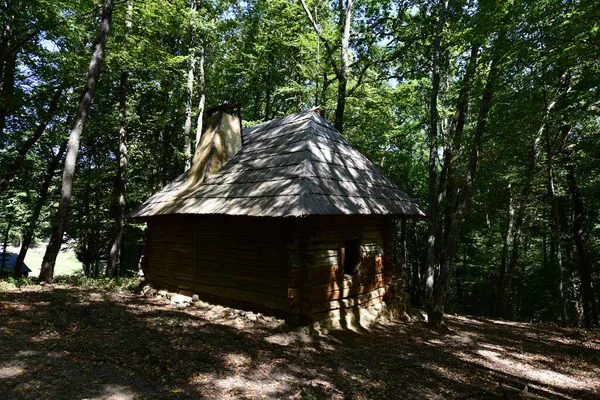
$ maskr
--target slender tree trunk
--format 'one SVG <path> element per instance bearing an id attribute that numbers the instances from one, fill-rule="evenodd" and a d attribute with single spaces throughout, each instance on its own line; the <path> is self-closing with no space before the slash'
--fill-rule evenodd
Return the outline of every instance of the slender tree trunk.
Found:
<path id="1" fill-rule="evenodd" d="M 17 54 L 16 52 L 9 55 L 2 65 L 2 79 L 0 82 L 0 136 L 4 135 L 5 124 L 6 126 L 6 120 L 12 107 L 16 66 L 16 60 Z"/>
<path id="2" fill-rule="evenodd" d="M 457 107 L 455 115 L 451 122 L 448 137 L 449 144 L 445 145 L 443 163 L 440 174 L 437 204 L 439 208 L 443 204 L 443 229 L 439 225 L 436 230 L 435 246 L 435 250 L 438 255 L 440 265 L 444 263 L 443 244 L 443 233 L 449 229 L 452 217 L 452 212 L 456 203 L 455 156 L 460 151 L 463 134 L 469 107 L 469 100 L 478 61 L 479 49 L 478 43 L 471 46 L 471 51 L 465 74 L 463 78 L 457 103 Z"/>
<path id="3" fill-rule="evenodd" d="M 66 82 L 63 81 L 54 94 L 45 117 L 38 126 L 31 137 L 28 138 L 19 150 L 16 158 L 6 169 L 6 171 L 0 180 L 0 193 L 4 191 L 10 181 L 20 169 L 22 163 L 31 147 L 37 142 L 44 132 L 49 123 L 51 122 L 58 107 L 60 98 L 66 86 Z"/>
<path id="4" fill-rule="evenodd" d="M 495 307 L 496 315 L 503 316 L 504 298 L 503 294 L 504 288 L 504 283 L 507 279 L 506 276 L 508 272 L 508 262 L 510 250 L 510 244 L 513 233 L 514 221 L 514 204 L 513 197 L 511 193 L 511 185 L 509 182 L 508 188 L 509 200 L 509 204 L 507 220 L 507 228 L 503 240 L 503 246 L 501 256 L 501 261 L 499 277 L 496 288 L 496 300 Z"/>
<path id="5" fill-rule="evenodd" d="M 437 107 L 440 85 L 440 64 L 441 42 L 448 1 L 440 2 L 440 11 L 436 35 L 434 41 L 433 47 L 432 70 L 432 91 L 430 99 L 429 148 L 428 175 L 428 182 L 429 204 L 428 213 L 429 218 L 427 248 L 427 265 L 425 281 L 425 303 L 430 302 L 433 291 L 436 260 L 436 243 L 437 219 L 438 198 L 437 181 L 437 168 L 436 163 L 438 147 L 438 107 Z"/>
<path id="6" fill-rule="evenodd" d="M 67 147 L 67 143 L 65 140 L 61 145 L 57 153 L 52 158 L 47 168 L 46 174 L 39 193 L 27 228 L 23 235 L 23 239 L 13 272 L 14 277 L 21 277 L 21 268 L 34 235 L 41 210 L 46 200 L 51 182 L 53 178 Z"/>
<path id="7" fill-rule="evenodd" d="M 342 1 L 340 1 L 340 26 L 342 26 L 341 49 L 341 63 L 340 74 L 338 77 L 338 91 L 334 125 L 339 132 L 343 134 L 343 127 L 346 101 L 347 85 L 349 74 L 349 47 L 352 13 L 352 9 L 354 0 L 346 0 L 345 8 Z"/>
<path id="8" fill-rule="evenodd" d="M 548 194 L 550 198 L 552 208 L 551 219 L 552 243 L 551 250 L 551 264 L 557 268 L 558 274 L 557 290 L 558 290 L 562 326 L 567 326 L 567 315 L 566 304 L 563 286 L 564 286 L 564 272 L 561 248 L 561 227 L 559 206 L 555 187 L 554 172 L 552 158 L 548 153 L 547 158 L 548 188 Z"/>
<path id="9" fill-rule="evenodd" d="M 40 272 L 40 281 L 52 284 L 54 275 L 54 266 L 62 243 L 62 239 L 65 232 L 72 193 L 74 176 L 81 134 L 88 117 L 96 85 L 99 77 L 112 14 L 113 4 L 112 0 L 104 0 L 102 15 L 102 19 L 98 36 L 91 59 L 87 80 L 70 134 L 63 173 L 61 197 L 57 215 L 57 221 L 53 230 L 50 242 L 46 250 Z"/>
<path id="10" fill-rule="evenodd" d="M 526 173 L 526 181 L 524 186 L 520 195 L 517 217 L 514 225 L 510 257 L 508 265 L 504 271 L 503 278 L 500 282 L 500 287 L 497 293 L 498 294 L 497 309 L 498 315 L 505 318 L 508 317 L 508 303 L 510 294 L 512 279 L 518 262 L 522 229 L 525 217 L 525 213 L 527 202 L 532 190 L 533 184 L 538 166 L 541 150 L 541 143 L 543 134 L 551 111 L 558 102 L 553 99 L 546 107 L 543 118 L 534 138 L 531 149 L 531 158 Z"/>
<path id="11" fill-rule="evenodd" d="M 407 283 L 407 245 L 406 234 L 407 236 L 406 218 L 402 218 L 401 223 L 400 249 L 400 276 L 404 282 L 405 287 Z"/>
<path id="12" fill-rule="evenodd" d="M 572 285 L 574 302 L 573 307 L 574 314 L 575 318 L 574 325 L 580 328 L 583 324 L 583 308 L 582 303 L 583 303 L 580 291 L 580 281 L 574 264 L 573 249 L 573 243 L 569 240 L 565 240 L 563 244 L 565 251 L 565 256 L 567 264 L 569 267 L 570 280 Z M 571 213 L 571 224 L 573 219 L 573 217 Z"/>
<path id="13" fill-rule="evenodd" d="M 341 55 L 341 62 L 339 66 L 336 62 L 332 48 L 328 41 L 322 35 L 320 29 L 314 19 L 305 1 L 301 0 L 301 4 L 310 22 L 318 36 L 319 40 L 323 42 L 328 54 L 329 60 L 335 73 L 338 84 L 337 102 L 334 126 L 339 132 L 343 133 L 343 127 L 347 88 L 347 82 L 349 75 L 349 46 L 351 25 L 352 11 L 354 0 L 346 0 L 345 7 L 342 0 L 338 2 L 340 19 L 338 24 L 341 29 L 341 41 L 340 45 Z M 325 83 L 322 92 L 325 93 Z M 321 99 L 324 103 L 325 98 Z"/>
<path id="14" fill-rule="evenodd" d="M 263 120 L 268 122 L 271 118 L 270 119 L 271 111 L 271 93 L 270 82 L 269 84 L 270 79 L 267 74 L 267 80 L 266 84 L 267 84 L 266 90 L 265 103 L 265 111 Z"/>
<path id="15" fill-rule="evenodd" d="M 185 143 L 184 147 L 185 167 L 184 171 L 187 171 L 191 165 L 191 138 L 192 116 L 192 103 L 194 83 L 194 73 L 196 62 L 195 50 L 196 32 L 195 15 L 196 7 L 195 0 L 191 0 L 190 5 L 190 28 L 191 26 L 190 42 L 188 48 L 188 67 L 186 91 L 186 103 L 184 129 L 184 139 Z"/>
<path id="16" fill-rule="evenodd" d="M 593 270 L 591 256 L 589 250 L 586 212 L 582 195 L 576 180 L 574 165 L 570 162 L 566 165 L 567 173 L 567 180 L 573 204 L 574 219 L 573 220 L 573 235 L 579 257 L 579 267 L 581 282 L 581 293 L 583 301 L 583 321 L 585 327 L 598 327 L 598 314 L 594 295 L 593 282 Z"/>
<path id="17" fill-rule="evenodd" d="M 5 269 L 7 253 L 7 248 L 9 239 L 10 231 L 11 231 L 14 218 L 14 214 L 12 212 L 8 217 L 7 221 L 7 225 L 4 236 L 3 241 L 3 249 L 1 257 L 0 266 L 0 272 L 3 272 Z"/>
<path id="18" fill-rule="evenodd" d="M 482 141 L 488 117 L 496 82 L 498 78 L 504 44 L 506 37 L 506 32 L 501 30 L 496 46 L 482 97 L 477 123 L 475 129 L 472 149 L 463 185 L 459 193 L 456 206 L 449 229 L 445 234 L 444 255 L 444 262 L 440 267 L 440 272 L 434 286 L 432 299 L 428 312 L 429 323 L 434 327 L 439 327 L 443 324 L 444 310 L 458 236 L 464 215 L 467 209 L 471 193 L 473 182 L 475 178 L 480 154 L 482 150 Z"/>
<path id="19" fill-rule="evenodd" d="M 455 277 L 456 281 L 457 289 L 456 294 L 458 303 L 460 306 L 464 306 L 464 292 L 462 283 L 463 277 L 462 278 L 461 268 L 457 265 Z M 466 248 L 463 244 L 462 270 L 463 271 L 467 271 L 467 253 Z"/>
<path id="20" fill-rule="evenodd" d="M 9 1 L 3 6 L 4 10 L 3 26 L 0 38 L 0 138 L 4 133 L 6 120 L 13 105 L 14 82 L 15 78 L 17 56 L 19 49 L 15 49 L 14 39 L 13 35 L 15 26 L 18 26 L 17 16 L 21 14 L 21 1 L 18 0 L 14 1 Z"/>
<path id="21" fill-rule="evenodd" d="M 303 93 L 301 89 L 302 85 L 299 67 L 297 64 L 296 69 L 295 77 L 296 89 L 296 99 L 297 107 L 296 107 L 298 112 L 302 111 L 304 107 L 303 104 Z"/>
<path id="22" fill-rule="evenodd" d="M 205 44 L 202 44 L 200 50 L 199 73 L 200 99 L 199 98 L 198 115 L 196 133 L 196 147 L 200 143 L 200 139 L 202 134 L 203 126 L 203 116 L 205 107 L 206 91 L 205 72 L 204 68 L 205 62 Z"/>
<path id="23" fill-rule="evenodd" d="M 421 296 L 422 289 L 421 282 L 421 264 L 420 260 L 421 254 L 418 247 L 420 242 L 419 237 L 416 226 L 416 221 L 413 220 L 411 227 L 411 242 L 412 242 L 410 255 L 412 260 L 411 264 L 412 270 L 412 287 L 411 294 L 412 300 L 415 305 L 422 305 Z"/>
<path id="24" fill-rule="evenodd" d="M 123 70 L 120 77 L 119 98 L 119 151 L 117 159 L 117 174 L 116 178 L 117 182 L 117 214 L 115 220 L 115 235 L 109 252 L 109 256 L 105 273 L 106 277 L 114 277 L 119 275 L 120 267 L 120 259 L 124 226 L 124 219 L 126 200 L 127 168 L 127 94 L 129 71 Z M 129 0 L 126 18 L 126 29 L 124 43 L 124 48 L 127 49 L 128 45 L 128 39 L 132 26 L 132 18 L 133 6 L 131 0 Z"/>

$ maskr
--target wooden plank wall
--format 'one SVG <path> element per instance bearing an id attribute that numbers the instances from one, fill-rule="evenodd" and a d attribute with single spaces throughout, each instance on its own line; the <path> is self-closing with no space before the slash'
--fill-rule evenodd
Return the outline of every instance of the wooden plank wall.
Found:
<path id="1" fill-rule="evenodd" d="M 147 278 L 149 282 L 166 285 L 189 293 L 194 293 L 207 300 L 244 309 L 284 316 L 290 313 L 290 303 L 294 300 L 288 289 L 299 285 L 298 280 L 289 272 L 293 269 L 289 265 L 297 261 L 297 255 L 294 222 L 280 219 L 218 216 L 167 216 L 150 219 L 147 235 L 146 254 L 148 266 Z"/>
<path id="2" fill-rule="evenodd" d="M 386 286 L 392 279 L 392 220 L 379 217 L 318 217 L 279 219 L 243 217 L 165 216 L 150 219 L 146 241 L 147 281 L 189 294 L 195 293 L 206 300 L 222 304 L 284 317 L 296 323 L 326 319 L 353 312 L 360 306 L 372 305 L 382 301 Z M 340 253 L 343 239 L 361 238 L 361 266 L 354 276 L 344 276 Z"/>
<path id="3" fill-rule="evenodd" d="M 392 258 L 392 220 L 379 217 L 341 217 L 310 218 L 307 229 L 308 239 L 308 263 L 306 275 L 310 282 L 302 292 L 303 313 L 310 314 L 310 319 L 314 321 L 340 316 L 356 311 L 358 306 L 367 306 L 382 302 L 385 291 L 385 286 L 391 282 L 393 273 Z M 343 247 L 343 239 L 361 238 L 361 262 L 358 272 L 352 276 L 344 275 L 344 271 L 340 248 Z"/>

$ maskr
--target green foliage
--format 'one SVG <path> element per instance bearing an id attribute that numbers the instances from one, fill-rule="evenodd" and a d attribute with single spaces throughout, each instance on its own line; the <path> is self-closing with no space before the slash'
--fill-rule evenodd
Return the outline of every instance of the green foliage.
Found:
<path id="1" fill-rule="evenodd" d="M 75 273 L 75 274 L 55 276 L 54 283 L 58 285 L 70 285 L 82 288 L 104 290 L 113 292 L 116 291 L 130 293 L 134 293 L 138 291 L 139 283 L 137 276 L 128 277 L 110 278 L 101 277 L 97 278 L 86 276 L 81 273 Z"/>

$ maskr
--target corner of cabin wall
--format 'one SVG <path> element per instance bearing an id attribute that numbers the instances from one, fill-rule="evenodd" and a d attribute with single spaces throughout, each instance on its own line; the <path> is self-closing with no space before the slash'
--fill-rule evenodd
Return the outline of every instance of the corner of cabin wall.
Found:
<path id="1" fill-rule="evenodd" d="M 378 317 L 385 306 L 384 297 L 393 278 L 392 252 L 393 248 L 393 235 L 392 226 L 388 219 L 365 217 L 346 217 L 340 216 L 312 222 L 305 230 L 298 252 L 303 261 L 300 276 L 302 280 L 301 302 L 301 312 L 313 324 L 325 327 L 346 327 L 358 325 L 368 325 Z M 343 247 L 344 239 L 357 237 L 361 239 L 361 262 L 358 271 L 352 276 L 344 275 L 343 256 Z"/>

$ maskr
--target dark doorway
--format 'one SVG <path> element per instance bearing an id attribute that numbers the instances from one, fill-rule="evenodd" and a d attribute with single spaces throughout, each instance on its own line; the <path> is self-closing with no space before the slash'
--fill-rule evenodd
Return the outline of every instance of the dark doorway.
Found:
<path id="1" fill-rule="evenodd" d="M 344 240 L 344 274 L 349 275 L 353 275 L 357 272 L 360 262 L 360 239 L 356 238 Z"/>

